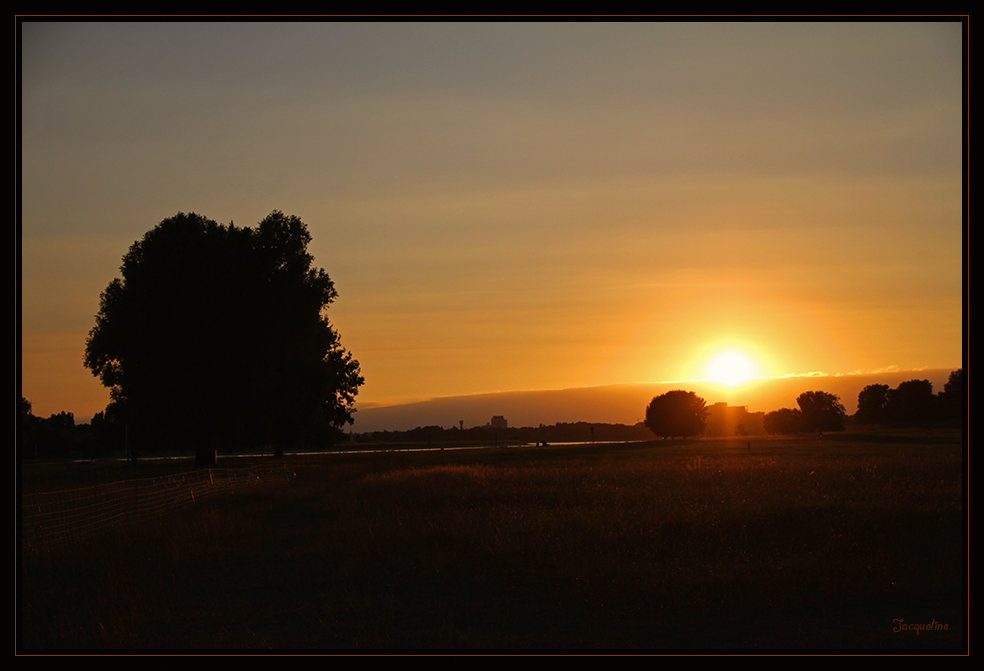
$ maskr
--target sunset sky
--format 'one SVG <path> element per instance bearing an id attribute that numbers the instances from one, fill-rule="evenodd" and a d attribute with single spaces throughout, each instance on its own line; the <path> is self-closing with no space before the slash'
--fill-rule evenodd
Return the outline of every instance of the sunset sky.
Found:
<path id="1" fill-rule="evenodd" d="M 328 313 L 365 375 L 359 408 L 452 395 L 707 378 L 711 361 L 728 350 L 740 354 L 753 377 L 960 367 L 962 360 L 962 275 L 963 25 L 955 22 L 334 23 L 56 23 L 25 21 L 21 33 L 22 211 L 22 391 L 39 417 L 66 410 L 85 422 L 108 403 L 108 391 L 81 365 L 86 339 L 104 291 L 130 245 L 163 219 L 182 211 L 251 227 L 275 209 L 301 217 L 314 237 L 309 250 L 333 278 L 340 297 Z"/>

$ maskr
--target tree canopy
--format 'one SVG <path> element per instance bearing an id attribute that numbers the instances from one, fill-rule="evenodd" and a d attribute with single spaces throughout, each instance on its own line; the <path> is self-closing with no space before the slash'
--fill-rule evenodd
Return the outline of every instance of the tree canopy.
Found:
<path id="1" fill-rule="evenodd" d="M 358 362 L 343 347 L 325 312 L 338 295 L 326 271 L 312 267 L 313 258 L 306 250 L 311 237 L 302 220 L 275 210 L 253 229 L 222 225 L 195 213 L 180 213 L 161 222 L 131 246 L 121 265 L 122 278 L 114 279 L 103 293 L 95 326 L 88 335 L 84 364 L 111 390 L 110 411 L 133 425 L 137 441 L 144 446 L 155 442 L 194 449 L 199 463 L 209 463 L 215 449 L 244 444 L 274 445 L 277 450 L 320 436 L 330 435 L 352 420 L 354 400 L 362 381 Z"/>
<path id="2" fill-rule="evenodd" d="M 763 427 L 766 432 L 771 433 L 791 434 L 801 432 L 803 422 L 801 410 L 796 409 L 782 408 L 777 410 L 766 413 L 763 422 Z"/>
<path id="3" fill-rule="evenodd" d="M 943 416 L 951 418 L 961 418 L 966 407 L 966 383 L 963 368 L 951 372 L 947 382 L 944 386 L 943 391 L 939 393 L 940 407 Z"/>
<path id="4" fill-rule="evenodd" d="M 697 396 L 694 392 L 681 390 L 673 390 L 654 398 L 647 407 L 645 425 L 656 435 L 664 438 L 687 437 L 700 434 L 704 428 L 707 411 L 704 399 Z"/>
<path id="5" fill-rule="evenodd" d="M 880 384 L 867 385 L 858 395 L 858 408 L 855 414 L 855 421 L 862 423 L 875 423 L 885 421 L 888 415 L 888 406 L 890 389 L 888 385 Z"/>
<path id="6" fill-rule="evenodd" d="M 897 422 L 909 422 L 926 420 L 934 416 L 936 398 L 933 393 L 932 384 L 927 380 L 914 380 L 899 383 L 898 387 L 889 391 L 887 408 L 890 418 Z"/>
<path id="7" fill-rule="evenodd" d="M 838 396 L 823 391 L 809 391 L 801 394 L 796 398 L 800 410 L 803 429 L 809 431 L 816 431 L 820 433 L 824 431 L 844 431 L 846 421 L 846 411 Z"/>
<path id="8" fill-rule="evenodd" d="M 932 383 L 928 380 L 915 379 L 902 382 L 894 390 L 885 385 L 869 385 L 862 390 L 858 398 L 858 410 L 853 419 L 859 423 L 885 423 L 906 425 L 940 421 L 951 422 L 962 419 L 965 411 L 965 380 L 962 368 L 951 372 L 942 392 L 934 395 Z"/>

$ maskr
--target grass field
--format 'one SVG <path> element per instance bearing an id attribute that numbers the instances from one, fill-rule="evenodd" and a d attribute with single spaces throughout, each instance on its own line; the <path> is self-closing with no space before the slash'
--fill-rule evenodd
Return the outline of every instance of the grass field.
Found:
<path id="1" fill-rule="evenodd" d="M 287 457 L 297 481 L 206 502 L 153 523 L 117 530 L 74 545 L 20 553 L 17 634 L 21 650 L 93 649 L 456 650 L 819 650 L 946 651 L 963 649 L 967 603 L 966 528 L 963 506 L 963 467 L 959 434 L 846 435 L 774 440 L 657 442 L 624 445 Z M 120 464 L 24 465 L 21 478 L 24 491 L 134 477 L 134 469 Z M 137 477 L 156 475 L 174 465 L 137 465 Z"/>

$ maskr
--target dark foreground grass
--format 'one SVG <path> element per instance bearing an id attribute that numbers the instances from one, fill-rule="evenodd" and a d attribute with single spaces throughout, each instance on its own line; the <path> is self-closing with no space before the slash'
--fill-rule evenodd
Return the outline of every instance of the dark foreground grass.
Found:
<path id="1" fill-rule="evenodd" d="M 297 482 L 213 501 L 156 523 L 103 535 L 86 543 L 21 554 L 17 632 L 21 649 L 326 649 L 359 650 L 495 649 L 661 650 L 798 649 L 959 650 L 965 645 L 966 579 L 960 438 L 926 436 L 919 440 L 857 441 L 841 438 L 756 442 L 749 451 L 745 442 L 656 443 L 568 448 L 325 456 L 293 459 Z M 913 632 L 899 623 L 945 626 Z"/>

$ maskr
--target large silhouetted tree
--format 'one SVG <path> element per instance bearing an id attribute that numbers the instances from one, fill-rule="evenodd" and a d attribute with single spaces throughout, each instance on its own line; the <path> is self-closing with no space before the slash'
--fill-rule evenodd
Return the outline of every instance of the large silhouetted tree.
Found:
<path id="1" fill-rule="evenodd" d="M 841 431 L 845 430 L 846 411 L 838 396 L 820 391 L 809 391 L 801 394 L 797 398 L 804 430 L 821 432 L 826 431 Z"/>
<path id="2" fill-rule="evenodd" d="M 332 282 L 323 269 L 312 267 L 313 258 L 306 250 L 311 236 L 300 219 L 275 210 L 254 229 L 220 225 L 195 213 L 180 214 L 165 220 L 132 245 L 122 262 L 122 278 L 114 279 L 101 296 L 100 310 L 86 343 L 85 364 L 111 391 L 113 413 L 132 425 L 138 442 L 194 450 L 198 465 L 212 463 L 215 449 L 249 444 L 274 446 L 278 453 L 326 427 L 336 431 L 351 421 L 355 395 L 363 382 L 357 361 L 342 346 L 324 312 L 337 296 Z"/>
<path id="3" fill-rule="evenodd" d="M 687 437 L 700 434 L 704 428 L 707 410 L 704 399 L 697 396 L 694 392 L 679 390 L 673 390 L 654 398 L 647 407 L 645 425 L 656 435 L 664 438 Z"/>

